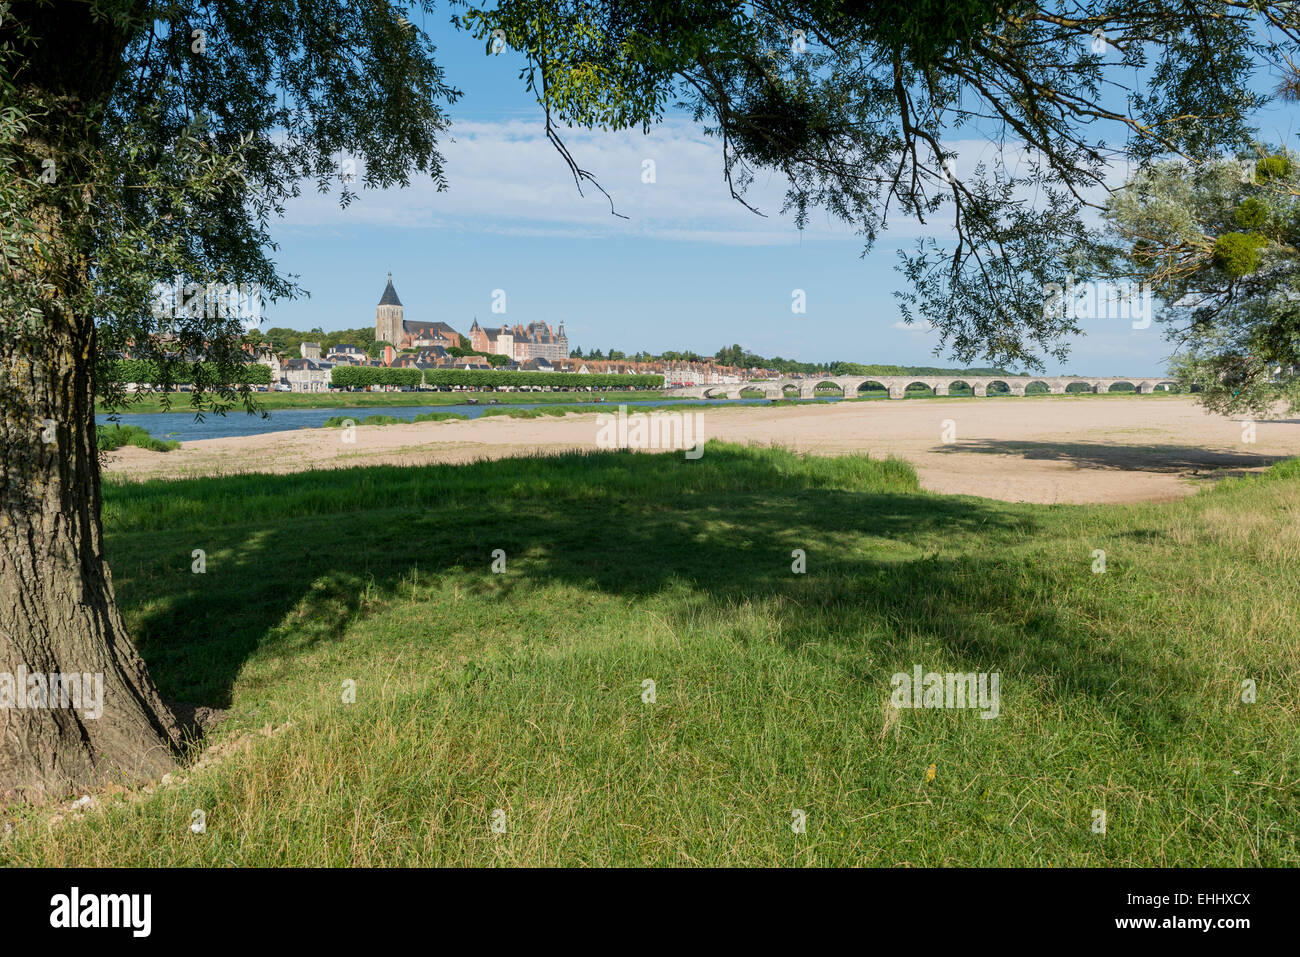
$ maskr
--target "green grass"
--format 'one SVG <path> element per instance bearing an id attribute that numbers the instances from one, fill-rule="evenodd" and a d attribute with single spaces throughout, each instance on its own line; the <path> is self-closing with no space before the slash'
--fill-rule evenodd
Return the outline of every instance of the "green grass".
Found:
<path id="1" fill-rule="evenodd" d="M 1169 504 L 1099 507 L 1018 505 L 921 492 L 904 462 L 816 457 L 709 443 L 702 458 L 610 452 L 414 468 L 384 467 L 105 485 L 106 550 L 125 617 L 165 697 L 231 709 L 209 747 L 219 750 L 261 726 L 293 725 L 139 800 L 50 828 L 42 811 L 10 808 L 0 862 L 25 865 L 812 865 L 1300 865 L 1300 603 L 1300 461 Z M 1000 673 L 1001 716 L 982 721 L 974 711 L 892 709 L 890 677 L 917 664 L 928 670 Z M 192 549 L 207 550 L 207 574 L 191 574 Z M 194 808 L 207 812 L 207 834 L 187 830 Z M 1094 808 L 1107 811 L 1107 835 L 1091 832 Z M 1258 702 L 1241 702 L 1242 680 L 1258 682 Z M 792 550 L 806 550 L 807 573 L 791 573 Z M 807 833 L 791 832 L 792 810 L 807 812 Z M 356 704 L 340 701 L 344 679 L 357 681 Z M 491 833 L 492 811 L 505 810 L 507 833 Z M 1106 550 L 1107 572 L 1092 573 L 1093 550 Z M 643 680 L 656 681 L 657 703 L 642 703 Z M 492 550 L 505 550 L 506 572 L 492 574 Z"/>
<path id="2" fill-rule="evenodd" d="M 427 412 L 415 415 L 411 421 L 415 422 L 436 421 L 463 420 L 468 420 L 469 416 L 462 413 L 438 412 Z M 335 421 L 332 418 L 329 422 Z"/>
<path id="3" fill-rule="evenodd" d="M 153 451 L 166 452 L 179 448 L 180 442 L 169 440 L 160 440 L 151 436 L 147 430 L 134 426 L 123 426 L 114 424 L 109 426 L 97 426 L 96 431 L 97 448 L 102 452 L 115 450 L 127 445 L 136 446 Z"/>
<path id="4" fill-rule="evenodd" d="M 582 392 L 495 392 L 483 391 L 450 393 L 425 390 L 406 392 L 349 392 L 303 393 L 261 392 L 255 394 L 256 401 L 268 410 L 292 408 L 361 408 L 464 404 L 470 398 L 482 403 L 495 399 L 503 404 L 556 403 L 576 403 L 591 402 L 598 397 L 610 402 L 661 398 L 659 390 Z M 118 410 L 123 413 L 184 412 L 190 409 L 191 394 L 187 393 L 172 393 L 169 409 L 163 410 L 161 395 L 141 394 L 136 401 Z M 107 408 L 99 407 L 96 411 L 107 412 Z"/>

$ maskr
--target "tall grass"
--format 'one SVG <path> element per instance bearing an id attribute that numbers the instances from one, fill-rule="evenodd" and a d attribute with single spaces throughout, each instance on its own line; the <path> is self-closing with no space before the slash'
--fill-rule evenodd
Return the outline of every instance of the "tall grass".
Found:
<path id="1" fill-rule="evenodd" d="M 112 451 L 127 445 L 135 446 L 153 451 L 164 452 L 177 449 L 181 445 L 178 441 L 156 439 L 145 429 L 134 426 L 115 425 L 96 427 L 96 443 L 99 451 Z"/>

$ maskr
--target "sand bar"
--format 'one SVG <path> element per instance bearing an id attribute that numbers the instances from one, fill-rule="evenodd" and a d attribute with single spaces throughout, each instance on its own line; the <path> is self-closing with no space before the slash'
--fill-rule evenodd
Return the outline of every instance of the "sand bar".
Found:
<path id="1" fill-rule="evenodd" d="M 973 398 L 856 402 L 787 407 L 709 407 L 701 409 L 704 437 L 745 443 L 774 444 L 813 454 L 865 453 L 903 458 L 915 465 L 924 487 L 935 491 L 1039 503 L 1091 503 L 1171 500 L 1191 493 L 1206 481 L 1262 470 L 1275 461 L 1300 454 L 1300 418 L 1282 416 L 1256 423 L 1254 443 L 1243 441 L 1243 418 L 1207 414 L 1191 397 L 1043 397 Z M 453 463 L 597 446 L 597 412 L 555 418 L 513 419 L 504 417 L 357 428 L 355 443 L 343 443 L 341 429 L 311 429 L 187 442 L 177 452 L 155 453 L 132 447 L 110 453 L 106 471 L 114 477 L 146 478 L 292 471 L 380 464 Z M 946 425 L 955 441 L 944 442 Z M 382 410 L 401 417 L 402 408 Z"/>

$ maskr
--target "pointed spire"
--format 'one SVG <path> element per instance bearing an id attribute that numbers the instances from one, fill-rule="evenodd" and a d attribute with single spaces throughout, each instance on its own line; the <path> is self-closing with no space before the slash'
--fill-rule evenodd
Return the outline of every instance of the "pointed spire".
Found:
<path id="1" fill-rule="evenodd" d="M 401 306 L 402 304 L 395 291 L 392 281 L 392 275 L 389 271 L 387 285 L 378 305 L 392 305 Z"/>

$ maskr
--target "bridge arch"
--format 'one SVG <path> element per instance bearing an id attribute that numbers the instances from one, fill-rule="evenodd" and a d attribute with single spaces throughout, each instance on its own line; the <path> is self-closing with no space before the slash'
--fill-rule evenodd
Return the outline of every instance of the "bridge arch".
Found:
<path id="1" fill-rule="evenodd" d="M 1002 379 L 989 379 L 985 386 L 986 395 L 1008 395 L 1012 394 L 1013 390 L 1009 382 Z"/>
<path id="2" fill-rule="evenodd" d="M 1024 395 L 1052 393 L 1052 386 L 1046 381 L 1039 379 L 1033 379 L 1024 384 Z"/>
<path id="3" fill-rule="evenodd" d="M 1132 391 L 1137 392 L 1141 391 L 1137 383 L 1127 380 L 1118 379 L 1110 381 L 1103 391 L 1107 393 L 1116 392 L 1127 392 Z"/>
<path id="4" fill-rule="evenodd" d="M 884 383 L 878 380 L 872 379 L 866 379 L 857 386 L 855 392 L 860 395 L 864 393 L 881 392 L 888 394 L 889 390 L 888 386 Z"/>

